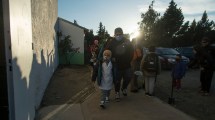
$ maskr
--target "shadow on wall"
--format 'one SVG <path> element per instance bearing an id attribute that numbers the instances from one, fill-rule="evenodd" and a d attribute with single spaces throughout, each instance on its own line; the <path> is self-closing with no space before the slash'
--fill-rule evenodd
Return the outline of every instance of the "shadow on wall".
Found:
<path id="1" fill-rule="evenodd" d="M 30 72 L 29 77 L 25 76 L 22 75 L 22 71 L 20 65 L 17 64 L 18 58 L 14 58 L 13 60 L 14 62 L 13 67 L 16 71 L 14 75 L 15 80 L 14 81 L 14 90 L 15 106 L 16 119 L 20 119 L 25 120 L 30 119 L 34 119 L 37 110 L 40 106 L 41 101 L 47 86 L 52 75 L 55 70 L 54 64 L 55 60 L 54 62 L 56 56 L 52 56 L 55 54 L 51 53 L 54 51 L 52 51 L 46 55 L 47 59 L 47 61 L 46 61 L 43 50 L 41 50 L 41 62 L 39 63 L 37 59 L 37 55 L 33 53 L 33 59 Z"/>

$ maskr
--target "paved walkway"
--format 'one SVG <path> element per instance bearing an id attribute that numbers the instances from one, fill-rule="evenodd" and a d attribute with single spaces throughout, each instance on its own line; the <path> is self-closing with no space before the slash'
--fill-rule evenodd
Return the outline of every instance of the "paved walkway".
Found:
<path id="1" fill-rule="evenodd" d="M 110 101 L 111 102 L 107 104 L 106 109 L 101 109 L 99 106 L 100 94 L 100 90 L 96 87 L 92 91 L 92 84 L 90 84 L 81 91 L 77 93 L 64 103 L 58 104 L 47 105 L 41 108 L 38 112 L 37 116 L 37 120 L 172 120 L 170 119 L 179 120 L 193 120 L 195 119 L 178 110 L 168 104 L 163 102 L 155 97 L 149 97 L 144 95 L 144 91 L 140 89 L 140 92 L 136 93 L 131 93 L 129 92 L 127 97 L 122 96 L 121 101 L 116 103 L 114 100 L 114 91 L 112 90 Z M 82 100 L 76 99 L 82 96 Z M 82 78 L 86 80 L 85 81 L 90 79 Z M 83 73 L 79 72 L 81 76 Z M 83 69 L 87 69 L 85 66 Z M 89 95 L 89 91 L 92 93 Z M 82 70 L 85 71 L 87 70 Z M 85 80 L 80 80 L 83 81 Z"/>

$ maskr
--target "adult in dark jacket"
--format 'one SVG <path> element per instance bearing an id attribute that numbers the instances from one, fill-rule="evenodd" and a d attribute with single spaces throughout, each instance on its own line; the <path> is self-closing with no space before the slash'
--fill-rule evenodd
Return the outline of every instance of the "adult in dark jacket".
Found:
<path id="1" fill-rule="evenodd" d="M 210 41 L 210 39 L 206 37 L 204 37 L 201 42 L 202 46 L 202 58 L 200 60 L 200 68 L 201 72 L 200 74 L 200 78 L 202 82 L 202 89 L 203 95 L 208 96 L 210 92 L 210 89 L 213 75 L 214 67 L 214 62 L 215 62 L 213 58 L 214 56 L 214 52 L 215 52 L 212 47 L 211 47 L 209 43 Z"/>
<path id="2" fill-rule="evenodd" d="M 200 68 L 200 76 L 201 88 L 200 93 L 202 93 L 202 95 L 207 96 L 209 95 L 210 91 L 211 84 L 214 70 L 214 61 L 215 63 L 214 59 L 215 53 L 214 48 L 210 46 L 210 39 L 207 37 L 203 37 L 203 39 L 201 41 L 201 46 L 199 47 L 194 47 L 194 51 L 196 52 L 196 55 L 195 59 L 193 63 L 188 66 L 191 67 L 197 63 L 199 64 Z"/>
<path id="3" fill-rule="evenodd" d="M 132 76 L 131 69 L 131 65 L 130 65 L 133 55 L 133 47 L 130 41 L 123 36 L 123 32 L 122 28 L 116 28 L 114 34 L 115 32 L 115 36 L 114 38 L 111 42 L 108 48 L 107 49 L 111 50 L 112 54 L 112 60 L 114 68 L 114 72 L 115 80 L 114 79 L 115 90 L 116 96 L 115 96 L 117 101 L 120 101 L 120 87 L 124 96 L 127 96 L 127 87 L 130 81 Z M 121 79 L 123 79 L 122 88 L 121 87 Z"/>

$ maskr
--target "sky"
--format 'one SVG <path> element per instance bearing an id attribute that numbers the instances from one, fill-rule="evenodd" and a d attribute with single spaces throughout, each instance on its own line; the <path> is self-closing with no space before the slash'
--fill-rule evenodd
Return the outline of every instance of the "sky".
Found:
<path id="1" fill-rule="evenodd" d="M 88 29 L 92 29 L 95 36 L 96 35 L 99 27 L 99 23 L 101 22 L 110 35 L 113 36 L 115 28 L 120 27 L 123 29 L 124 33 L 132 34 L 138 30 L 138 24 L 141 20 L 141 13 L 145 13 L 148 9 L 149 5 L 151 4 L 152 0 L 58 0 L 58 16 L 69 21 L 74 22 L 75 19 L 79 25 Z M 215 21 L 215 0 L 174 0 L 177 5 L 177 8 L 181 8 L 184 16 L 184 22 L 188 21 L 192 22 L 194 19 L 198 22 L 201 18 L 204 11 L 206 10 L 209 20 Z M 162 15 L 168 7 L 171 0 L 155 0 L 154 5 L 154 10 Z"/>

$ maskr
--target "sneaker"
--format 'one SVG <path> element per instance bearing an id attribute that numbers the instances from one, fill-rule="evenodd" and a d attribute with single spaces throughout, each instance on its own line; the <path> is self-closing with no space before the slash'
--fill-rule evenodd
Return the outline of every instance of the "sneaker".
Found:
<path id="1" fill-rule="evenodd" d="M 120 100 L 120 96 L 119 92 L 116 92 L 115 99 L 118 103 Z"/>
<path id="2" fill-rule="evenodd" d="M 139 91 L 135 89 L 134 90 L 130 90 L 131 92 L 136 93 Z"/>
<path id="3" fill-rule="evenodd" d="M 146 96 L 150 96 L 150 94 L 149 93 L 145 93 Z"/>
<path id="4" fill-rule="evenodd" d="M 199 93 L 204 93 L 204 91 L 203 90 L 199 90 Z"/>
<path id="5" fill-rule="evenodd" d="M 107 98 L 106 96 L 105 103 L 109 103 L 110 101 L 108 96 Z"/>
<path id="6" fill-rule="evenodd" d="M 211 95 L 207 92 L 205 92 L 201 95 L 204 96 L 209 96 Z"/>
<path id="7" fill-rule="evenodd" d="M 100 103 L 100 107 L 104 109 L 105 107 L 104 101 L 101 101 Z"/>
<path id="8" fill-rule="evenodd" d="M 145 94 L 145 95 L 150 97 L 153 96 L 154 96 L 154 94 L 146 93 Z"/>
<path id="9" fill-rule="evenodd" d="M 127 96 L 127 89 L 121 89 L 123 95 L 126 96 Z"/>

